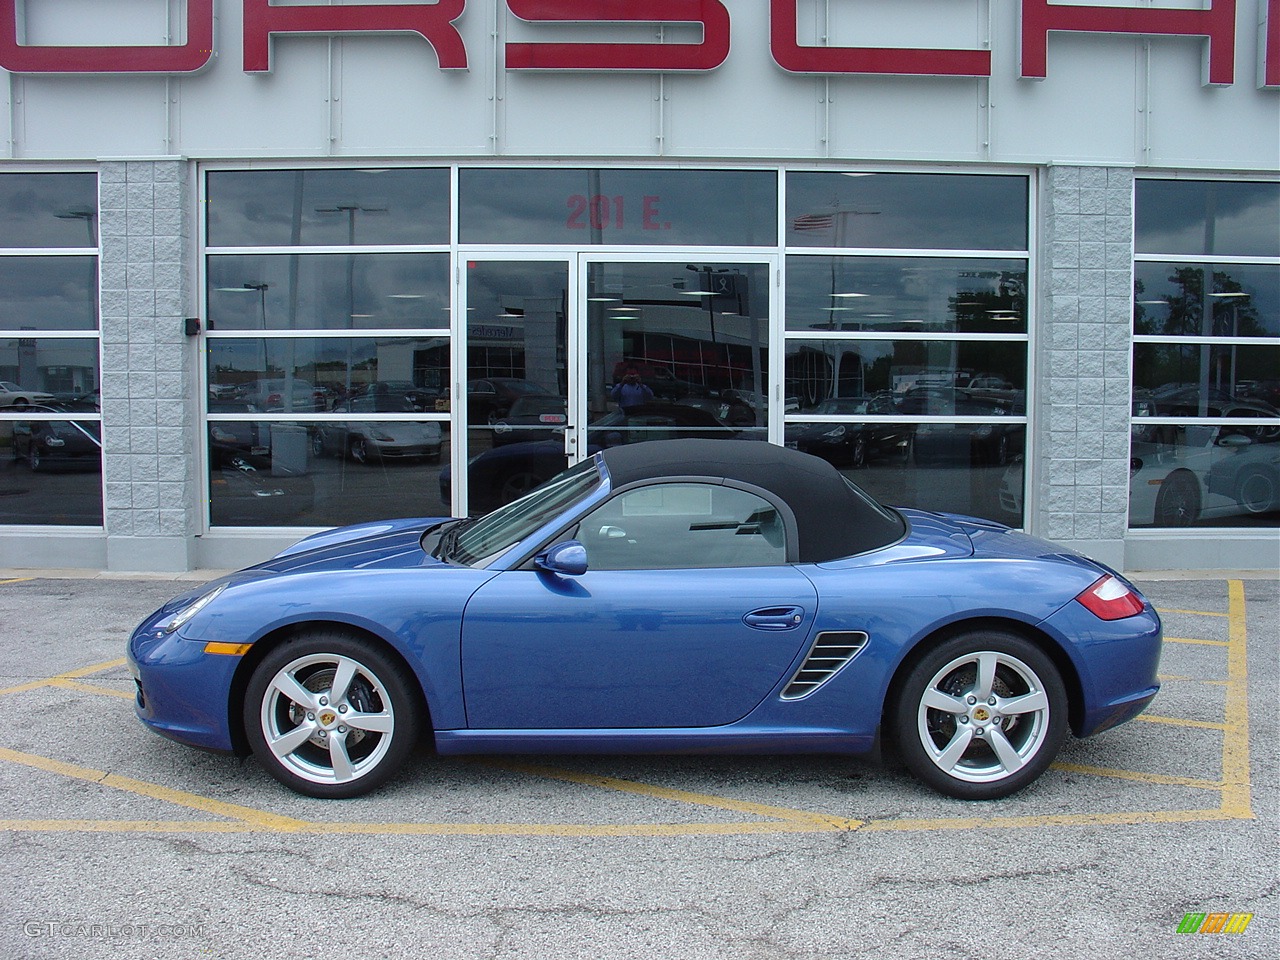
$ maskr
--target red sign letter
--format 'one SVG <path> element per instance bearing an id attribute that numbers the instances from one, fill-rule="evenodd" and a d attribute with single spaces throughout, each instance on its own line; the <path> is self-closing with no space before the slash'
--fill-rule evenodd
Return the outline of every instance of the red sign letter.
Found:
<path id="1" fill-rule="evenodd" d="M 1268 0 L 1263 9 L 1263 21 L 1260 27 L 1259 55 L 1260 59 L 1259 74 L 1259 87 L 1266 88 L 1280 87 L 1280 0 Z"/>
<path id="2" fill-rule="evenodd" d="M 824 74 L 876 74 L 942 76 L 991 76 L 990 51 L 855 47 L 820 47 L 799 45 L 797 37 L 797 0 L 771 0 L 770 47 L 775 62 L 788 72 Z"/>
<path id="3" fill-rule="evenodd" d="M 505 66 L 509 69 L 571 70 L 684 71 L 705 71 L 715 69 L 727 58 L 730 46 L 730 20 L 728 11 L 719 0 L 508 0 L 508 8 L 518 18 L 532 22 L 593 22 L 701 23 L 703 28 L 702 43 L 507 43 Z"/>
<path id="4" fill-rule="evenodd" d="M 1208 8 L 1200 10 L 1067 5 L 1050 3 L 1046 0 L 1021 0 L 1022 33 L 1021 74 L 1023 78 L 1042 79 L 1047 75 L 1048 33 L 1052 31 L 1132 34 L 1148 36 L 1186 36 L 1207 38 L 1205 83 L 1211 85 L 1231 85 L 1234 81 L 1235 0 L 1209 0 Z"/>
<path id="5" fill-rule="evenodd" d="M 0 67 L 15 73 L 191 73 L 204 68 L 211 61 L 213 50 L 213 0 L 187 0 L 187 42 L 182 45 L 96 46 L 31 46 L 19 43 L 17 35 L 17 0 L 0 0 Z"/>
<path id="6" fill-rule="evenodd" d="M 465 44 L 452 22 L 463 14 L 466 0 L 443 0 L 430 4 L 367 4 L 332 6 L 273 6 L 269 0 L 244 0 L 244 72 L 270 72 L 271 34 L 414 33 L 423 37 L 436 51 L 441 69 L 467 69 Z"/>

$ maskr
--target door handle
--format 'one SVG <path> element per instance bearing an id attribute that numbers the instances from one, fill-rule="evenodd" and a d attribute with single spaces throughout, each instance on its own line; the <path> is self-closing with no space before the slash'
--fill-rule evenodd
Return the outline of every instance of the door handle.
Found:
<path id="1" fill-rule="evenodd" d="M 576 434 L 574 426 L 567 423 L 563 429 L 564 447 L 564 452 L 567 457 L 572 458 L 576 452 L 577 440 Z"/>
<path id="2" fill-rule="evenodd" d="M 742 619 L 747 626 L 757 629 L 771 631 L 779 631 L 793 629 L 801 624 L 804 618 L 804 609 L 796 606 L 780 606 L 760 609 L 747 613 Z"/>

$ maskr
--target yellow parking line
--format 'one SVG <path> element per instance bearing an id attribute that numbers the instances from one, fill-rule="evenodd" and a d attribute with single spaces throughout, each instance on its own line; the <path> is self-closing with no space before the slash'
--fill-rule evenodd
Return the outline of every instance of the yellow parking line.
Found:
<path id="1" fill-rule="evenodd" d="M 55 684 L 59 681 L 76 679 L 121 666 L 126 662 L 123 657 L 112 660 L 79 668 L 56 675 L 7 688 L 0 689 L 0 696 L 10 694 L 28 691 Z"/>
<path id="2" fill-rule="evenodd" d="M 1056 762 L 1051 768 L 1067 772 L 1169 786 L 1175 786 L 1218 791 L 1223 789 L 1223 781 L 1172 776 L 1111 768 Z"/>
<path id="3" fill-rule="evenodd" d="M 1229 646 L 1229 641 L 1210 640 L 1204 639 L 1170 637 L 1166 636 L 1163 642 L 1170 643 L 1212 646 L 1225 647 Z"/>
<path id="4" fill-rule="evenodd" d="M 850 829 L 860 825 L 860 821 L 803 811 L 663 787 L 615 778 L 575 772 L 529 764 L 500 761 L 483 761 L 484 765 L 525 774 L 660 799 L 783 820 L 809 824 L 830 829 Z"/>
<path id="5" fill-rule="evenodd" d="M 170 788 L 53 759 L 0 747 L 0 760 L 6 760 L 33 768 L 168 802 L 209 813 L 236 819 L 277 830 L 294 830 L 305 823 L 299 820 Z"/>
<path id="6" fill-rule="evenodd" d="M 1227 730 L 1224 736 L 1223 761 L 1223 811 L 1252 820 L 1249 742 L 1249 722 L 1247 696 L 1247 648 L 1245 587 L 1241 580 L 1232 580 L 1228 582 L 1229 618 L 1228 683 L 1226 690 L 1225 717 Z"/>
<path id="7" fill-rule="evenodd" d="M 0 580 L 0 585 L 6 585 L 24 582 L 28 582 L 33 580 L 36 578 L 27 577 L 22 578 L 15 578 Z"/>
<path id="8" fill-rule="evenodd" d="M 1066 814 L 1011 817 L 914 819 L 869 821 L 861 830 L 871 832 L 898 831 L 926 831 L 980 829 L 1011 829 L 1033 827 L 1119 825 L 1216 821 L 1237 818 L 1219 809 L 1199 810 L 1137 811 L 1096 814 Z"/>
<path id="9" fill-rule="evenodd" d="M 53 681 L 48 685 L 56 687 L 123 699 L 131 702 L 136 700 L 136 694 L 132 692 L 113 688 L 99 686 L 68 679 L 59 679 Z"/>
<path id="10" fill-rule="evenodd" d="M 1177 614 L 1199 616 L 1227 618 L 1231 614 L 1217 611 L 1205 611 L 1163 608 L 1160 611 L 1161 614 Z"/>
<path id="11" fill-rule="evenodd" d="M 1136 718 L 1137 720 L 1150 723 L 1157 723 L 1194 728 L 1210 729 L 1224 731 L 1228 729 L 1225 723 L 1202 721 L 1173 717 L 1143 714 Z"/>

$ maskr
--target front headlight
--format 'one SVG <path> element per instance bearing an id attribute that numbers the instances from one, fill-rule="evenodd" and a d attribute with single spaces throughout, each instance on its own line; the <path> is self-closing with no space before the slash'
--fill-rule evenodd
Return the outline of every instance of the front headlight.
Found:
<path id="1" fill-rule="evenodd" d="M 188 622 L 218 596 L 226 587 L 225 582 L 209 592 L 204 594 L 178 610 L 166 621 L 160 624 L 159 628 L 165 632 L 170 633 L 179 629 Z"/>
<path id="2" fill-rule="evenodd" d="M 822 434 L 823 438 L 836 439 L 842 438 L 847 432 L 845 426 L 841 425 L 834 428 Z"/>

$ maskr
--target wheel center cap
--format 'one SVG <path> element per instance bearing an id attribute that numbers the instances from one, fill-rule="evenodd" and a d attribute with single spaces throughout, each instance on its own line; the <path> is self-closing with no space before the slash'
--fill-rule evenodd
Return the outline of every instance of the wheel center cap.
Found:
<path id="1" fill-rule="evenodd" d="M 973 710 L 972 715 L 973 719 L 978 722 L 985 722 L 990 719 L 991 713 L 986 707 L 978 706 Z"/>
<path id="2" fill-rule="evenodd" d="M 323 728 L 329 729 L 336 724 L 338 717 L 337 712 L 328 708 L 324 708 L 317 713 L 317 720 Z"/>

